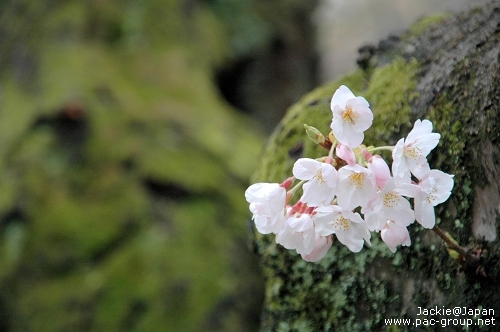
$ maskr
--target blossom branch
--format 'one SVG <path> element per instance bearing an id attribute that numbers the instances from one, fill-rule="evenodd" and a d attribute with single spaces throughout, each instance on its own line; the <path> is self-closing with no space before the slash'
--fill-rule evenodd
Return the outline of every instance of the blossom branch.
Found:
<path id="1" fill-rule="evenodd" d="M 448 248 L 457 252 L 458 252 L 461 257 L 470 265 L 474 266 L 478 265 L 479 261 L 478 257 L 469 253 L 468 249 L 458 245 L 449 235 L 449 234 L 441 229 L 436 225 L 432 229 L 446 244 Z"/>

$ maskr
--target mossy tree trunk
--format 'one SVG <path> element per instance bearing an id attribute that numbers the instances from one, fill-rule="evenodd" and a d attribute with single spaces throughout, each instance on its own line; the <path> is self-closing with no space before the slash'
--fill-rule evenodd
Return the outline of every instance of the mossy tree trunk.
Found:
<path id="1" fill-rule="evenodd" d="M 303 130 L 304 122 L 328 133 L 331 119 L 330 98 L 339 85 L 344 84 L 369 101 L 375 116 L 373 127 L 366 133 L 365 142 L 377 145 L 394 145 L 397 139 L 406 136 L 415 120 L 427 118 L 433 122 L 435 131 L 441 134 L 440 144 L 429 156 L 430 166 L 455 175 L 455 186 L 449 201 L 436 207 L 437 224 L 480 258 L 478 264 L 468 265 L 451 257 L 441 239 L 433 232 L 416 225 L 410 226 L 412 246 L 399 248 L 396 254 L 391 253 L 375 234 L 372 238 L 372 246 L 355 255 L 336 242 L 325 258 L 316 263 L 306 263 L 299 255 L 276 244 L 273 236 L 263 236 L 255 232 L 253 239 L 254 250 L 259 254 L 266 281 L 265 305 L 261 326 L 261 331 L 439 331 L 443 329 L 442 319 L 472 319 L 473 324 L 479 323 L 478 318 L 491 319 L 488 326 L 469 326 L 468 331 L 493 331 L 500 323 L 500 248 L 499 244 L 500 220 L 500 76 L 500 3 L 493 1 L 483 6 L 463 13 L 422 19 L 401 35 L 388 38 L 375 47 L 362 47 L 358 61 L 360 68 L 355 72 L 312 92 L 291 108 L 270 139 L 253 181 L 280 182 L 290 175 L 293 162 L 301 156 L 314 158 L 327 154 L 308 140 Z M 418 315 L 422 309 L 436 308 L 494 309 L 494 315 L 473 316 Z M 390 318 L 422 319 L 435 319 L 439 321 L 427 321 L 427 326 L 387 326 L 384 320 Z M 468 330 L 457 321 L 448 321 L 447 330 Z"/>

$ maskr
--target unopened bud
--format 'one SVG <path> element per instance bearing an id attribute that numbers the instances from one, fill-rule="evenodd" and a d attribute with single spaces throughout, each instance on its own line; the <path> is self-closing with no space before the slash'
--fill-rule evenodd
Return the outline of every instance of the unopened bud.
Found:
<path id="1" fill-rule="evenodd" d="M 324 158 L 324 162 L 329 164 L 333 165 L 335 161 L 334 160 L 332 157 L 328 156 Z"/>
<path id="2" fill-rule="evenodd" d="M 367 150 L 362 150 L 362 153 L 366 161 L 367 160 L 369 163 L 373 157 L 373 155 Z"/>
<path id="3" fill-rule="evenodd" d="M 458 260 L 460 257 L 460 253 L 455 250 L 451 249 L 452 248 L 447 248 L 448 253 L 453 259 Z M 444 232 L 447 237 L 448 237 L 451 242 L 458 246 L 459 246 L 457 241 L 447 232 Z"/>
<path id="4" fill-rule="evenodd" d="M 290 188 L 293 183 L 295 179 L 295 177 L 290 177 L 288 178 L 280 184 L 280 186 L 287 190 Z"/>
<path id="5" fill-rule="evenodd" d="M 311 140 L 317 144 L 322 145 L 325 143 L 325 137 L 317 128 L 304 124 L 304 127 L 308 136 Z"/>

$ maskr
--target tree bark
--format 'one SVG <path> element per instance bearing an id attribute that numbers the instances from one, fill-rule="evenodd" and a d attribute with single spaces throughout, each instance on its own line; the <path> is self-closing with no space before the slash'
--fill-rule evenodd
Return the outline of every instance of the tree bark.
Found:
<path id="1" fill-rule="evenodd" d="M 266 295 L 260 331 L 439 331 L 443 329 L 461 331 L 469 324 L 469 330 L 493 331 L 500 322 L 500 248 L 498 238 L 500 230 L 500 144 L 500 78 L 500 2 L 492 1 L 483 6 L 463 13 L 425 18 L 415 24 L 405 33 L 385 39 L 377 46 L 366 46 L 361 49 L 357 71 L 310 93 L 290 109 L 271 137 L 263 153 L 254 181 L 280 182 L 290 175 L 293 162 L 300 156 L 314 158 L 327 154 L 308 140 L 303 129 L 303 123 L 317 127 L 324 133 L 328 133 L 331 116 L 329 101 L 337 87 L 344 83 L 358 95 L 365 96 L 374 112 L 374 124 L 365 135 L 365 142 L 377 145 L 394 145 L 397 139 L 407 135 L 415 120 L 427 118 L 434 123 L 434 131 L 441 134 L 440 145 L 428 156 L 431 167 L 455 175 L 455 185 L 449 200 L 436 207 L 437 225 L 447 232 L 476 259 L 469 262 L 449 250 L 438 234 L 414 224 L 410 228 L 412 246 L 399 248 L 396 254 L 391 253 L 374 233 L 371 247 L 366 247 L 359 253 L 351 253 L 337 241 L 324 259 L 316 263 L 306 263 L 299 255 L 276 244 L 273 236 L 253 233 L 253 247 L 260 257 L 266 284 Z M 386 319 L 411 319 L 408 325 L 387 324 Z M 444 309 L 462 308 L 459 315 L 448 314 Z M 481 309 L 481 315 L 470 315 L 469 309 Z M 424 309 L 441 309 L 423 314 Z"/>

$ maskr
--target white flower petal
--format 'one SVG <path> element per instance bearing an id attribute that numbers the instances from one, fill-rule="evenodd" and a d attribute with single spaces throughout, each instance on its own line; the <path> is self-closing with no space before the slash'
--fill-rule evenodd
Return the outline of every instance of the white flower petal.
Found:
<path id="1" fill-rule="evenodd" d="M 425 170 L 425 166 L 427 162 L 426 158 L 430 151 L 436 147 L 439 142 L 440 134 L 436 133 L 432 133 L 432 123 L 427 120 L 417 120 L 415 123 L 413 128 L 404 141 L 399 140 L 392 152 L 394 162 L 392 168 L 394 178 L 395 177 L 399 177 L 406 173 L 409 169 L 417 178 L 421 177 Z"/>
<path id="2" fill-rule="evenodd" d="M 392 152 L 393 161 L 392 166 L 392 172 L 394 177 L 399 176 L 403 176 L 404 173 L 408 171 L 409 172 L 405 157 L 404 156 L 404 149 L 405 141 L 402 137 L 396 144 Z"/>
<path id="3" fill-rule="evenodd" d="M 314 262 L 318 261 L 323 258 L 331 247 L 332 245 L 332 238 L 329 236 L 325 236 L 327 237 L 316 235 L 315 239 L 314 248 L 312 252 L 306 255 L 302 254 L 301 255 L 304 260 L 310 262 Z"/>
<path id="4" fill-rule="evenodd" d="M 324 236 L 328 236 L 336 232 L 332 221 L 341 215 L 342 210 L 339 206 L 333 205 L 329 205 L 331 206 L 317 208 L 315 211 L 317 213 L 313 216 L 313 220 L 315 225 L 315 231 L 317 235 Z"/>
<path id="5" fill-rule="evenodd" d="M 313 229 L 306 232 L 304 232 L 303 242 L 302 243 L 302 247 L 300 247 L 296 248 L 297 252 L 302 255 L 307 255 L 311 253 L 314 249 L 315 243 L 315 239 L 316 233 L 315 235 L 314 229 Z"/>
<path id="6" fill-rule="evenodd" d="M 315 176 L 317 172 L 321 167 L 321 163 L 313 159 L 307 158 L 299 158 L 294 164 L 292 171 L 293 175 L 298 179 L 303 180 L 309 180 Z"/>
<path id="7" fill-rule="evenodd" d="M 347 124 L 342 120 L 337 121 L 334 119 L 331 125 L 332 130 L 335 136 L 339 142 L 349 147 L 354 148 L 358 146 L 363 142 L 364 136 L 364 132 L 358 132 L 354 130 L 352 125 Z"/>
<path id="8" fill-rule="evenodd" d="M 355 96 L 351 91 L 351 90 L 344 85 L 341 85 L 336 91 L 333 96 L 331 102 L 331 106 L 332 112 L 336 105 L 338 105 L 343 110 L 346 106 L 347 100 L 354 98 L 355 98 Z"/>
<path id="9" fill-rule="evenodd" d="M 382 230 L 385 224 L 386 220 L 380 208 L 364 215 L 364 218 L 367 226 L 370 231 L 375 231 L 377 232 Z"/>
<path id="10" fill-rule="evenodd" d="M 254 215 L 254 217 L 253 219 L 256 227 L 258 231 L 262 234 L 268 234 L 272 233 L 271 225 L 270 224 L 268 218 L 260 215 Z"/>
<path id="11" fill-rule="evenodd" d="M 301 200 L 309 206 L 312 207 L 327 205 L 331 203 L 335 196 L 335 191 L 330 187 L 325 184 L 321 185 L 313 181 L 309 181 L 303 185 L 304 192 Z"/>
<path id="12" fill-rule="evenodd" d="M 406 199 L 401 196 L 395 196 L 395 200 L 390 208 L 386 206 L 384 210 L 384 214 L 386 218 L 394 221 L 400 226 L 406 227 L 415 221 L 415 216 L 414 212 L 411 208 L 410 203 Z"/>
<path id="13" fill-rule="evenodd" d="M 412 142 L 416 140 L 417 138 L 431 133 L 433 129 L 433 127 L 432 123 L 428 120 L 421 120 L 419 119 L 415 121 L 413 128 L 407 136 L 407 141 Z"/>
<path id="14" fill-rule="evenodd" d="M 418 222 L 425 228 L 430 229 L 434 227 L 435 225 L 435 216 L 434 207 L 430 204 L 423 200 L 420 204 L 416 204 L 415 207 L 415 215 L 417 222 Z"/>
<path id="15" fill-rule="evenodd" d="M 453 175 L 450 175 L 439 170 L 431 170 L 430 175 L 436 180 L 435 189 L 436 189 L 433 193 L 434 197 L 433 204 L 434 206 L 438 204 L 442 203 L 448 199 L 450 195 L 454 185 Z"/>
<path id="16" fill-rule="evenodd" d="M 356 97 L 356 98 L 348 100 L 346 106 L 352 109 L 352 111 L 355 115 L 355 119 L 352 124 L 353 130 L 356 132 L 362 132 L 368 129 L 372 125 L 373 119 L 373 115 L 372 111 L 368 108 L 369 106 L 367 101 L 362 97 Z"/>
<path id="17" fill-rule="evenodd" d="M 355 252 L 359 252 L 363 248 L 364 240 L 361 238 L 354 238 L 350 236 L 344 232 L 338 232 L 340 233 L 336 233 L 336 236 L 339 241 L 340 242 L 346 246 L 347 246 L 350 251 Z"/>
<path id="18" fill-rule="evenodd" d="M 427 156 L 431 150 L 432 150 L 436 147 L 439 142 L 441 135 L 438 133 L 429 133 L 429 134 L 422 136 L 419 137 L 413 141 L 415 146 L 416 145 L 417 145 L 421 151 L 424 156 Z"/>
<path id="19" fill-rule="evenodd" d="M 429 165 L 426 160 L 426 162 L 425 163 L 417 165 L 413 167 L 412 168 L 412 174 L 418 179 L 422 179 L 422 178 L 430 169 Z"/>

